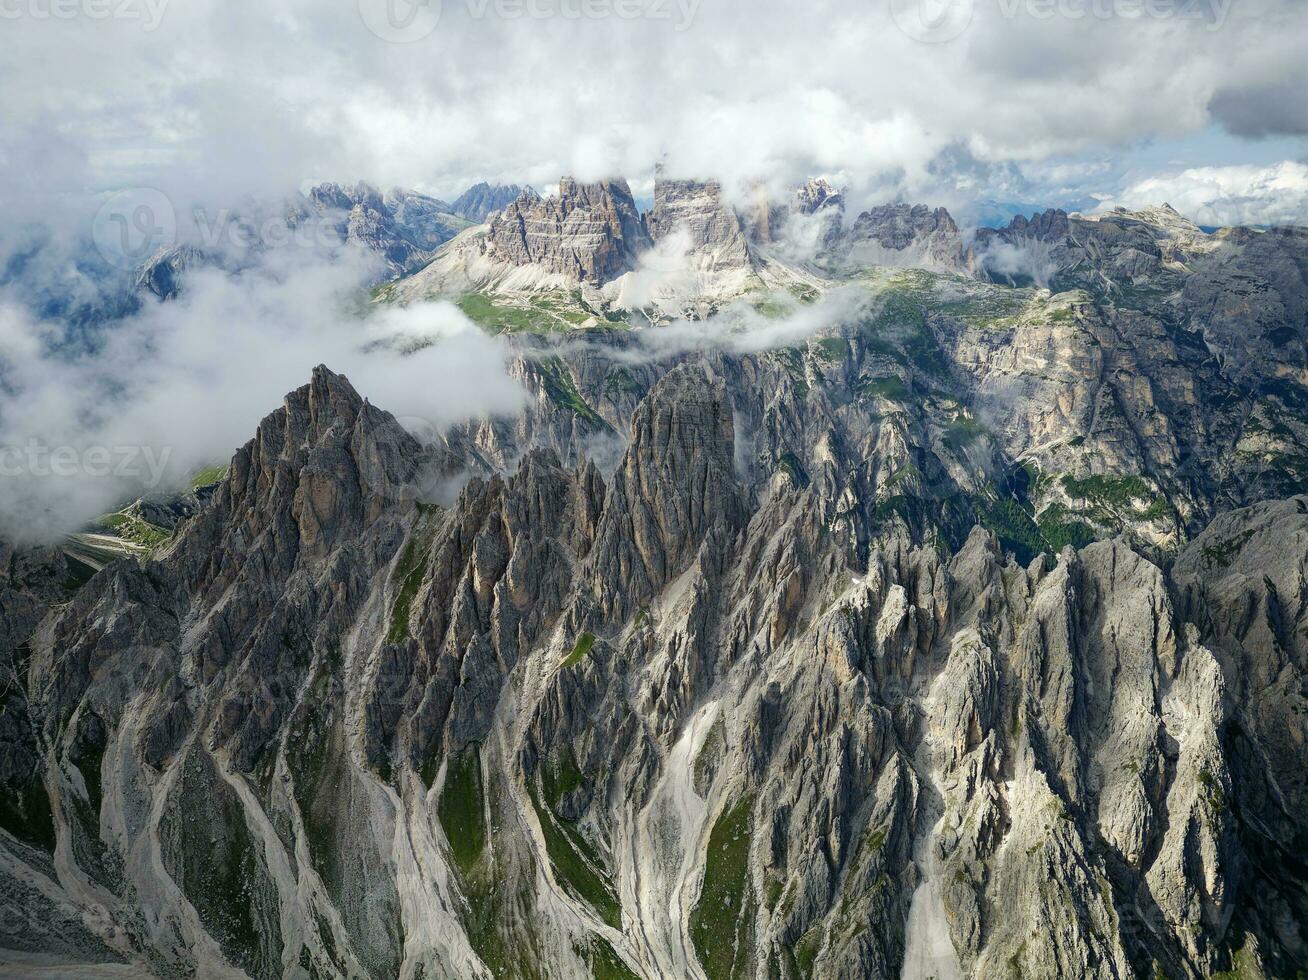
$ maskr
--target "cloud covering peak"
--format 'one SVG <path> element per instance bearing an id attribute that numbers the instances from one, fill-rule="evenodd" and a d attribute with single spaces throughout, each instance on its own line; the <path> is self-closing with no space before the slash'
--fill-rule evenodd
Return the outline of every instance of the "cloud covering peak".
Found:
<path id="1" fill-rule="evenodd" d="M 950 185 L 949 158 L 974 161 L 961 192 L 984 192 L 1003 167 L 1181 136 L 1215 126 L 1250 135 L 1305 135 L 1308 123 L 1297 109 L 1308 79 L 1298 43 L 1308 32 L 1308 8 L 1293 0 L 1206 0 L 1142 5 L 1113 0 L 954 0 L 946 35 L 924 34 L 912 0 L 868 4 L 829 0 L 799 5 L 771 0 L 457 0 L 419 5 L 393 0 L 324 5 L 301 0 L 236 8 L 213 0 L 127 0 L 110 8 L 136 16 L 91 17 L 101 6 L 83 0 L 66 19 L 37 16 L 46 0 L 21 0 L 2 23 L 7 38 L 0 57 L 7 88 L 0 105 L 0 174 L 6 206 L 48 211 L 61 195 L 125 186 L 158 187 L 181 207 L 292 192 L 305 178 L 364 179 L 452 196 L 481 178 L 545 186 L 565 172 L 585 179 L 624 173 L 640 195 L 658 159 L 672 172 L 741 183 L 763 177 L 782 183 L 827 173 L 867 200 Z"/>

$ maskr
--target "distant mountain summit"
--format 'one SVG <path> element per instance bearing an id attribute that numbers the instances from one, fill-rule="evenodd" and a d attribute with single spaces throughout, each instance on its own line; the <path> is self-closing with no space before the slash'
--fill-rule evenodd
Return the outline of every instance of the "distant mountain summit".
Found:
<path id="1" fill-rule="evenodd" d="M 391 274 L 396 275 L 412 270 L 429 259 L 433 250 L 467 226 L 468 222 L 452 211 L 449 205 L 438 199 L 410 190 L 396 189 L 384 194 L 371 185 L 361 182 L 348 189 L 334 183 L 325 183 L 312 188 L 308 195 L 308 208 L 300 207 L 297 213 L 303 219 L 314 213 L 334 221 L 337 233 L 343 243 L 356 244 L 383 257 Z"/>
<path id="2" fill-rule="evenodd" d="M 491 213 L 502 210 L 519 197 L 524 189 L 515 184 L 505 185 L 500 184 L 492 185 L 484 181 L 472 186 L 457 198 L 450 206 L 451 211 L 475 223 L 482 223 Z"/>
<path id="3" fill-rule="evenodd" d="M 564 177 L 557 197 L 544 198 L 523 194 L 490 219 L 486 241 L 488 255 L 518 266 L 531 264 L 575 280 L 600 284 L 634 267 L 638 255 L 649 246 L 649 239 L 625 179 L 583 183 Z"/>
<path id="4" fill-rule="evenodd" d="M 1167 206 L 1085 215 L 1052 210 L 972 233 L 941 208 L 891 202 L 846 219 L 840 192 L 818 181 L 772 198 L 760 186 L 733 201 L 716 182 L 658 177 L 652 207 L 641 215 L 624 180 L 564 181 L 550 198 L 527 190 L 438 248 L 426 266 L 377 290 L 377 303 L 440 298 L 493 334 L 525 396 L 519 409 L 415 437 L 343 376 L 321 366 L 183 499 L 128 505 L 57 549 L 0 547 L 0 913 L 0 968 L 62 976 L 608 978 L 1176 978 L 1292 976 L 1307 959 L 1308 710 L 1308 229 L 1203 231 Z M 444 205 L 422 195 L 323 185 L 306 205 L 349 240 L 407 263 Z M 165 293 L 198 255 L 160 254 L 141 289 Z"/>

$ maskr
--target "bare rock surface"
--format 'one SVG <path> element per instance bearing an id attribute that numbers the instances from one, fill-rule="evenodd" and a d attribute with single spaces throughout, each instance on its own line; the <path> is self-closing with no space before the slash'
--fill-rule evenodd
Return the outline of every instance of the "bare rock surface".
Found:
<path id="1" fill-rule="evenodd" d="M 989 279 L 1001 244 L 1040 259 L 1045 285 L 1010 283 L 896 265 L 861 272 L 872 301 L 809 332 L 759 347 L 645 348 L 646 336 L 607 323 L 566 338 L 510 339 L 511 371 L 528 389 L 527 408 L 512 419 L 482 419 L 442 432 L 429 446 L 324 366 L 260 424 L 214 491 L 173 515 L 173 537 L 145 559 L 112 562 L 86 581 L 61 549 L 0 549 L 0 959 L 8 967 L 139 976 L 803 978 L 1292 976 L 1308 960 L 1308 497 L 1304 496 L 1300 238 L 1210 235 L 1164 209 L 1090 219 L 1051 212 L 984 237 L 975 254 Z M 624 186 L 568 184 L 557 199 L 522 196 L 470 239 L 575 281 L 598 280 L 631 262 L 646 239 Z M 894 209 L 862 223 L 879 248 L 954 247 L 947 214 Z M 698 187 L 667 186 L 662 215 L 683 214 L 710 249 L 735 240 L 711 194 Z"/>

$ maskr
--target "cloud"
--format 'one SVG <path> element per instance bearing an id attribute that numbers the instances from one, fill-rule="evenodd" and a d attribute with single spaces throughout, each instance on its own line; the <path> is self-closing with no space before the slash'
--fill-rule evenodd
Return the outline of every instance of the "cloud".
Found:
<path id="1" fill-rule="evenodd" d="M 1104 201 L 1104 209 L 1119 205 L 1131 208 L 1165 202 L 1201 226 L 1308 224 L 1308 165 L 1293 161 L 1284 161 L 1270 166 L 1237 166 L 1190 168 L 1173 174 L 1149 177 L 1126 187 L 1118 197 Z"/>
<path id="2" fill-rule="evenodd" d="M 285 393 L 305 383 L 314 365 L 321 362 L 348 376 L 362 394 L 410 424 L 439 430 L 470 417 L 517 412 L 526 395 L 506 371 L 507 346 L 481 332 L 449 303 L 430 303 L 360 315 L 352 311 L 370 266 L 350 251 L 332 261 L 291 250 L 272 254 L 260 265 L 234 275 L 211 269 L 193 271 L 184 294 L 175 302 L 151 304 L 105 333 L 94 350 L 70 355 L 57 348 L 59 327 L 34 319 L 21 304 L 0 300 L 0 466 L 5 467 L 5 493 L 0 499 L 0 537 L 29 540 L 56 536 L 149 488 L 166 489 L 199 467 L 227 461 L 234 449 L 250 438 L 262 417 L 279 406 Z"/>
<path id="3" fill-rule="evenodd" d="M 1018 244 L 995 238 L 977 252 L 977 263 L 991 273 L 1004 277 L 1017 277 L 1028 278 L 1038 286 L 1047 287 L 1058 267 L 1049 254 L 1051 250 L 1049 243 L 1031 240 Z"/>
<path id="4" fill-rule="evenodd" d="M 1058 0 L 1052 16 L 1035 16 L 1026 0 L 973 0 L 966 30 L 946 43 L 922 43 L 897 28 L 890 5 L 831 0 L 701 0 L 691 21 L 650 16 L 645 4 L 615 4 L 443 0 L 438 21 L 411 43 L 389 43 L 370 30 L 359 8 L 384 0 L 231 5 L 220 0 L 73 2 L 59 19 L 42 0 L 5 4 L 0 51 L 0 270 L 19 258 L 37 264 L 19 282 L 45 294 L 0 296 L 0 437 L 10 446 L 32 437 L 71 448 L 117 443 L 173 447 L 172 469 L 227 453 L 314 363 L 327 361 L 399 414 L 446 419 L 513 403 L 499 348 L 442 306 L 417 308 L 418 322 L 356 318 L 342 311 L 343 297 L 366 272 L 347 257 L 298 248 L 236 274 L 198 273 L 177 305 L 147 307 L 112 330 L 73 336 L 43 319 L 103 300 L 91 243 L 96 210 L 111 191 L 138 187 L 164 196 L 179 216 L 289 198 L 308 180 L 367 180 L 451 197 L 480 179 L 547 187 L 569 171 L 582 179 L 621 174 L 647 194 L 656 160 L 674 174 L 719 178 L 735 200 L 763 177 L 774 191 L 818 173 L 846 188 L 851 213 L 872 202 L 926 197 L 951 207 L 977 199 L 1036 200 L 1047 189 L 1074 200 L 1091 185 L 1123 204 L 1170 203 L 1204 223 L 1306 221 L 1303 165 L 1198 167 L 1121 185 L 1095 162 L 1150 140 L 1166 141 L 1220 126 L 1247 135 L 1301 134 L 1308 7 L 1297 0 L 1241 0 L 1222 21 L 1148 16 L 1075 16 L 1073 0 Z M 739 308 L 732 323 L 683 324 L 650 337 L 652 344 L 756 346 L 806 336 L 841 311 L 816 303 L 776 322 Z M 91 513 L 131 481 L 28 481 L 1 521 L 46 530 Z M 440 342 L 408 359 L 362 347 L 390 333 L 433 333 Z M 631 285 L 651 296 L 686 277 L 674 248 L 664 269 L 644 268 Z"/>
<path id="5" fill-rule="evenodd" d="M 637 267 L 616 280 L 609 288 L 614 294 L 614 302 L 620 307 L 631 310 L 641 310 L 660 303 L 673 305 L 678 301 L 692 298 L 697 294 L 699 281 L 689 233 L 683 229 L 678 229 L 662 238 L 639 256 Z"/>
<path id="6" fill-rule="evenodd" d="M 4 23 L 0 142 L 24 134 L 11 151 L 0 150 L 1 203 L 40 211 L 55 195 L 125 186 L 158 187 L 182 208 L 288 193 L 306 178 L 367 179 L 451 196 L 479 178 L 545 186 L 567 171 L 586 178 L 620 173 L 641 182 L 661 158 L 672 172 L 744 184 L 763 175 L 785 183 L 820 172 L 842 178 L 854 203 L 934 185 L 933 161 L 953 146 L 986 163 L 1036 161 L 1257 118 L 1256 132 L 1303 131 L 1298 115 L 1304 72 L 1297 44 L 1308 29 L 1308 8 L 1295 0 L 1242 0 L 1220 24 L 1182 17 L 1076 16 L 1072 0 L 1061 0 L 1047 18 L 1019 0 L 974 0 L 967 30 L 946 44 L 921 43 L 898 29 L 889 5 L 825 0 L 800 5 L 773 0 L 702 0 L 684 31 L 673 3 L 662 20 L 637 3 L 635 17 L 568 15 L 596 4 L 446 0 L 433 30 L 411 43 L 388 43 L 370 31 L 358 9 L 384 0 L 324 4 L 301 0 L 237 7 L 214 0 L 168 2 L 154 31 L 138 19 L 41 19 L 21 14 L 42 4 L 20 0 Z"/>
<path id="7" fill-rule="evenodd" d="M 604 349 L 606 356 L 629 363 L 648 363 L 669 360 L 688 353 L 722 351 L 737 354 L 754 353 L 802 344 L 821 331 L 831 331 L 858 321 L 871 312 L 879 302 L 875 294 L 863 286 L 841 286 L 823 292 L 812 303 L 803 303 L 780 293 L 774 295 L 773 300 L 786 306 L 780 313 L 763 313 L 744 301 L 733 303 L 708 319 L 678 319 L 664 326 L 647 328 L 633 333 L 631 345 Z M 588 343 L 584 338 L 570 343 L 583 346 Z"/>

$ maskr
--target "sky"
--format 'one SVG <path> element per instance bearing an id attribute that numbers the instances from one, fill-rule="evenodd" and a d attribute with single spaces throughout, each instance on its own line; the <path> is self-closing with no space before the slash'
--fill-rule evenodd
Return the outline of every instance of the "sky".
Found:
<path id="1" fill-rule="evenodd" d="M 843 187 L 851 210 L 898 199 L 949 207 L 965 226 L 1052 205 L 1088 211 L 1168 202 L 1203 225 L 1308 223 L 1308 4 L 1301 0 L 576 0 L 306 0 L 237 4 L 224 0 L 0 0 L 0 270 L 38 238 L 46 243 L 0 297 L 0 538 L 53 538 L 147 486 L 164 489 L 191 469 L 223 461 L 320 361 L 348 375 L 384 408 L 437 427 L 481 414 L 513 410 L 525 395 L 509 374 L 503 344 L 480 334 L 448 303 L 360 316 L 348 297 L 378 271 L 313 240 L 234 275 L 213 269 L 191 278 L 180 302 L 147 305 L 86 348 L 67 348 L 67 325 L 45 320 L 19 288 L 37 278 L 70 295 L 94 288 L 74 260 L 102 229 L 95 218 L 116 200 L 161 200 L 178 216 L 277 202 L 322 179 L 411 188 L 450 199 L 478 180 L 552 187 L 564 173 L 586 180 L 625 175 L 639 200 L 651 197 L 656 164 L 676 176 L 720 179 L 730 194 L 764 182 L 778 192 L 814 175 Z M 413 336 L 436 340 L 416 357 L 377 355 L 375 341 Z M 73 473 L 52 474 L 53 451 Z"/>
<path id="2" fill-rule="evenodd" d="M 478 179 L 548 186 L 566 172 L 585 179 L 624 174 L 640 195 L 658 162 L 683 175 L 784 184 L 818 173 L 838 180 L 856 204 L 904 198 L 965 208 L 980 201 L 1084 206 L 1195 187 L 1195 171 L 1239 167 L 1214 183 L 1226 196 L 1259 195 L 1267 168 L 1308 162 L 1308 5 L 1299 0 L 784 0 L 352 0 L 235 5 L 219 0 L 1 0 L 0 16 L 0 205 L 10 216 L 77 210 L 80 196 L 125 187 L 159 188 L 180 208 L 285 193 L 312 179 L 365 180 L 452 197 Z M 1299 171 L 1294 181 L 1302 221 L 1307 181 Z"/>

